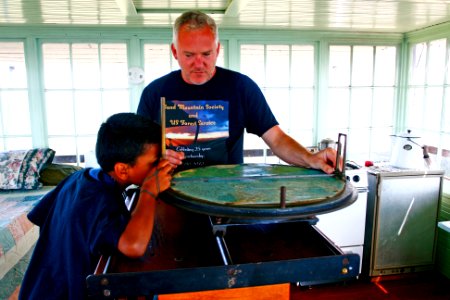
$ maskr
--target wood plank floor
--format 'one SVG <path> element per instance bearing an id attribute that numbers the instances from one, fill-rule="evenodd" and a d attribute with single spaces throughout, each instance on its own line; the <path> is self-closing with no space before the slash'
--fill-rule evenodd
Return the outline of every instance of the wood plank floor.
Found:
<path id="1" fill-rule="evenodd" d="M 291 300 L 318 300 L 322 299 L 333 300 L 376 300 L 387 299 L 438 300 L 450 300 L 450 279 L 435 272 L 425 272 L 419 273 L 390 276 L 375 277 L 370 280 L 358 280 L 350 282 L 336 284 L 320 285 L 309 287 L 301 287 L 291 286 L 290 297 Z"/>

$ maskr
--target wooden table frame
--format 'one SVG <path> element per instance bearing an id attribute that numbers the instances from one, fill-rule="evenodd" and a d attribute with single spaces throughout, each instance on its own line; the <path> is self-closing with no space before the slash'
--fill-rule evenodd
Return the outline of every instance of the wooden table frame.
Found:
<path id="1" fill-rule="evenodd" d="M 358 276 L 359 266 L 359 256 L 355 254 L 345 254 L 312 225 L 318 219 L 295 220 L 262 224 L 229 224 L 213 231 L 210 217 L 193 213 L 159 202 L 157 209 L 156 227 L 147 253 L 142 259 L 132 259 L 117 255 L 100 260 L 96 273 L 87 277 L 88 294 L 93 299 L 116 299 L 120 297 L 134 297 L 176 293 L 268 285 L 283 283 L 294 283 L 302 285 L 308 285 L 351 280 Z M 225 243 L 232 263 L 226 261 L 220 253 L 217 237 L 221 238 Z"/>

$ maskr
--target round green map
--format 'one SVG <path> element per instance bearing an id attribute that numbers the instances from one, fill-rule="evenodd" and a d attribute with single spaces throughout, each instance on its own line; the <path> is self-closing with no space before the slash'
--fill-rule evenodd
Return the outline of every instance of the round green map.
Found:
<path id="1" fill-rule="evenodd" d="M 322 171 L 285 165 L 257 164 L 241 164 L 239 165 L 221 165 L 204 167 L 182 171 L 174 175 L 169 193 L 185 200 L 220 206 L 247 207 L 280 207 L 282 186 L 285 188 L 285 207 L 307 205 L 334 199 L 342 194 L 346 187 L 346 181 L 334 175 L 325 174 Z"/>

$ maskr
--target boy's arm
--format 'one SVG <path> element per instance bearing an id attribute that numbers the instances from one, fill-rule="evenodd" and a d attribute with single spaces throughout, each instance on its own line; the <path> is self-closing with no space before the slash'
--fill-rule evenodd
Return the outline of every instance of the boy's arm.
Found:
<path id="1" fill-rule="evenodd" d="M 160 162 L 150 175 L 147 176 L 141 187 L 138 201 L 131 215 L 131 218 L 124 231 L 119 239 L 118 248 L 120 252 L 129 257 L 139 257 L 145 254 L 153 229 L 156 204 L 156 199 L 159 193 L 170 187 L 170 183 L 172 176 L 173 167 L 165 160 Z"/>

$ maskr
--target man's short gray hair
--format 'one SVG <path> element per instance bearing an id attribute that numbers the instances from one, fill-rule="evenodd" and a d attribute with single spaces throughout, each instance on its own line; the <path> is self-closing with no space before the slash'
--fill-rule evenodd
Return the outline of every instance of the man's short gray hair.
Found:
<path id="1" fill-rule="evenodd" d="M 176 46 L 178 34 L 180 29 L 182 25 L 188 24 L 189 29 L 197 29 L 205 27 L 209 27 L 215 35 L 215 40 L 217 44 L 219 41 L 218 27 L 217 26 L 215 20 L 206 14 L 200 11 L 187 11 L 180 16 L 176 19 L 173 28 L 173 42 Z"/>

